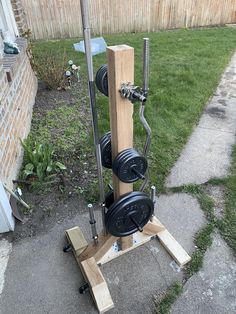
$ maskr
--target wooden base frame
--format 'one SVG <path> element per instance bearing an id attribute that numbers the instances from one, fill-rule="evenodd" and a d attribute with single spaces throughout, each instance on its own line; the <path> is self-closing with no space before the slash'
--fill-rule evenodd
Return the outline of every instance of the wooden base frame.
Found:
<path id="1" fill-rule="evenodd" d="M 74 255 L 82 272 L 86 282 L 89 284 L 91 294 L 97 307 L 99 313 L 104 313 L 114 307 L 114 305 L 106 282 L 100 270 L 99 266 L 108 262 L 126 253 L 155 238 L 158 238 L 163 246 L 174 259 L 181 268 L 192 259 L 182 247 L 161 223 L 158 219 L 154 216 L 150 222 L 145 226 L 142 233 L 138 232 L 132 235 L 133 242 L 132 246 L 124 249 L 120 249 L 119 242 L 120 238 L 115 237 L 109 234 L 105 236 L 101 232 L 97 246 L 94 242 L 87 244 L 79 227 L 75 227 L 66 231 L 67 238 L 72 247 Z"/>

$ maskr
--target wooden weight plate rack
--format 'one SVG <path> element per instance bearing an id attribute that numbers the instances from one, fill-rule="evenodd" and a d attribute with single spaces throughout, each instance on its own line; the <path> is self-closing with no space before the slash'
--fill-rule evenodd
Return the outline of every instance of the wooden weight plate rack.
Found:
<path id="1" fill-rule="evenodd" d="M 98 238 L 98 245 L 93 242 L 88 244 L 83 235 L 79 227 L 75 227 L 66 231 L 66 235 L 71 246 L 75 257 L 85 279 L 89 286 L 91 294 L 97 307 L 99 313 L 104 313 L 115 306 L 114 305 L 106 281 L 99 267 L 99 266 L 108 262 L 119 256 L 128 252 L 149 241 L 154 238 L 158 238 L 163 246 L 174 259 L 177 263 L 181 267 L 190 261 L 191 258 L 160 221 L 155 216 L 145 226 L 142 233 L 138 232 L 130 236 L 118 238 L 110 234 L 105 234 L 103 230 Z M 112 46 L 107 48 L 108 70 L 109 100 L 109 106 L 112 149 L 112 159 L 114 159 L 118 153 L 125 149 L 133 147 L 133 105 L 128 99 L 122 98 L 119 92 L 121 84 L 128 82 L 133 83 L 134 79 L 134 49 L 126 45 Z M 114 197 L 116 201 L 122 195 L 133 191 L 133 184 L 122 183 L 113 173 L 113 181 Z M 114 245 L 119 242 L 120 250 L 114 249 Z"/>

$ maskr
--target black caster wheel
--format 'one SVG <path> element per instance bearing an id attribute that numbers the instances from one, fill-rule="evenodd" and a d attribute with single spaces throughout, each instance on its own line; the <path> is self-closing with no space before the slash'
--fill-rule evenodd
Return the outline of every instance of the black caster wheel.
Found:
<path id="1" fill-rule="evenodd" d="M 89 288 L 89 285 L 90 284 L 87 283 L 83 284 L 81 287 L 80 285 L 79 292 L 81 294 L 85 294 L 87 290 L 88 292 Z"/>
<path id="2" fill-rule="evenodd" d="M 70 244 L 67 245 L 63 247 L 63 252 L 67 253 L 68 252 L 72 251 L 72 248 Z"/>

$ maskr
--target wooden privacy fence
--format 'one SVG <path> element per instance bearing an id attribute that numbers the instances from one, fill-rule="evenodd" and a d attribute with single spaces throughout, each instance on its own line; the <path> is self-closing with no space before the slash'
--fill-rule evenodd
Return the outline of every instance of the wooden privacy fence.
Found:
<path id="1" fill-rule="evenodd" d="M 216 25 L 236 22 L 236 0 L 88 0 L 89 2 L 91 28 L 94 34 L 101 34 L 127 32 L 156 31 L 162 29 L 167 29 Z M 82 35 L 82 29 L 80 13 L 80 0 L 21 0 L 26 14 L 26 19 L 29 27 L 32 31 L 34 38 L 39 39 L 77 37 Z"/>

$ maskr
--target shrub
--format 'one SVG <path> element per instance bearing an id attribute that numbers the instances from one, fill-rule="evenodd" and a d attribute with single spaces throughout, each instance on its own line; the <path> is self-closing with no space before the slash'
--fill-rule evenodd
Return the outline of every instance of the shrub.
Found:
<path id="1" fill-rule="evenodd" d="M 66 54 L 64 51 L 63 57 L 56 55 L 54 51 L 47 51 L 49 52 L 44 52 L 44 53 L 37 56 L 37 58 L 33 58 L 32 65 L 35 72 L 39 79 L 43 81 L 45 84 L 46 88 L 50 90 L 53 89 L 64 88 L 68 86 L 67 79 L 65 76 L 65 70 L 67 67 L 67 59 Z"/>

